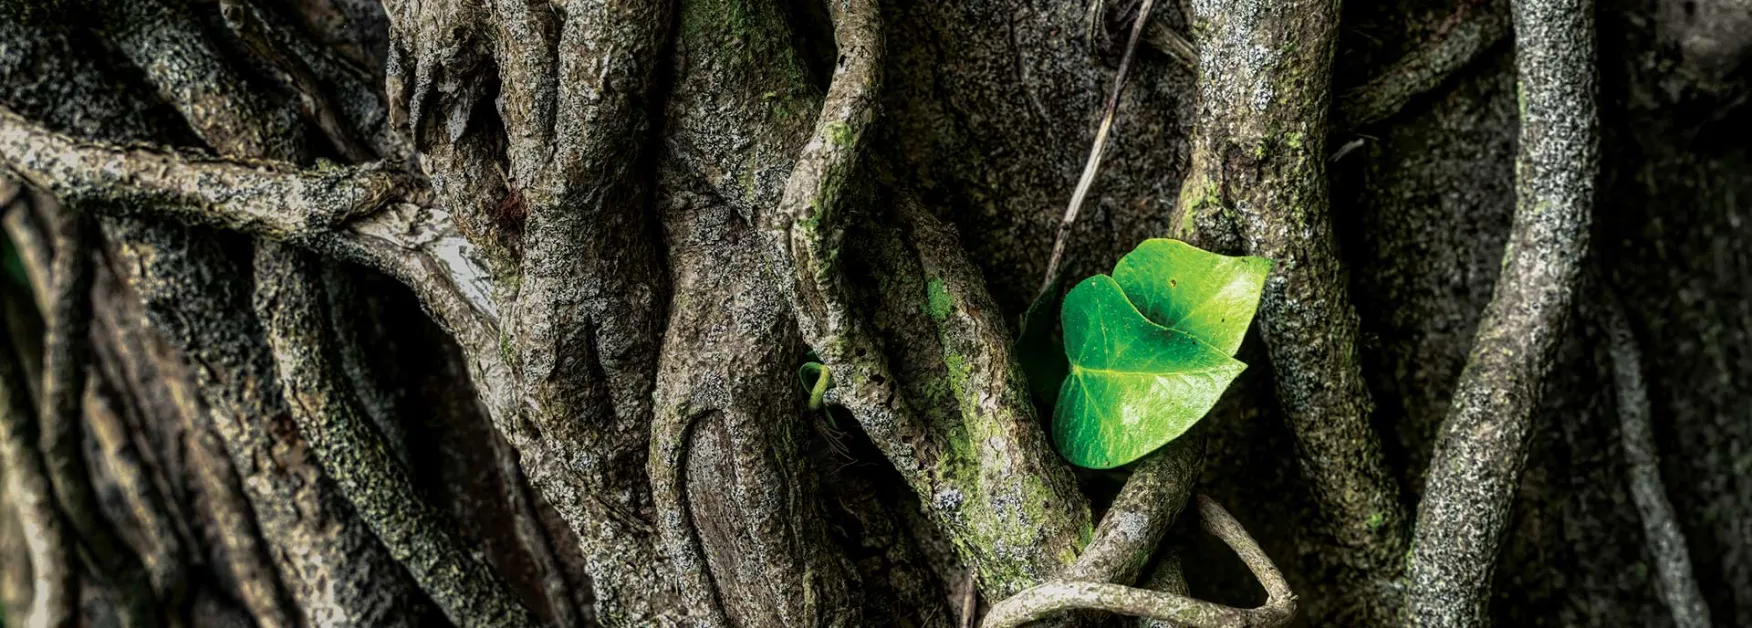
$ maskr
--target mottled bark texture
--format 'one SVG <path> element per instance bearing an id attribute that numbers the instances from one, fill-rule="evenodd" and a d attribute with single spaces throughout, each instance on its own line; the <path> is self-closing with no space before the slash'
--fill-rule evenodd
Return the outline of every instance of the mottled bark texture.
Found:
<path id="1" fill-rule="evenodd" d="M 343 379 L 337 352 L 327 335 L 332 326 L 325 315 L 318 262 L 306 254 L 279 245 L 258 247 L 254 267 L 258 284 L 254 297 L 255 311 L 265 327 L 290 414 L 315 453 L 326 475 L 334 480 L 362 518 L 411 576 L 457 626 L 482 628 L 534 626 L 534 620 L 489 568 L 462 545 L 438 511 L 417 494 L 405 468 L 391 455 L 382 435 L 376 431 Z"/>
<path id="2" fill-rule="evenodd" d="M 1407 619 L 1419 626 L 1476 626 L 1488 624 L 1489 589 L 1527 452 L 1532 422 L 1574 302 L 1587 243 L 1598 172 L 1598 111 L 1595 100 L 1593 4 L 1587 0 L 1514 0 L 1513 4 L 1520 118 L 1516 173 L 1516 215 L 1492 299 L 1482 318 L 1432 458 L 1406 568 L 1408 584 Z"/>
<path id="3" fill-rule="evenodd" d="M 95 219 L 83 213 L 63 210 L 56 215 L 51 226 L 53 249 L 43 357 L 43 380 L 39 405 L 39 447 L 43 454 L 59 508 L 83 551 L 80 555 L 86 572 L 109 587 L 117 600 L 116 608 L 119 621 L 125 626 L 149 627 L 159 625 L 161 613 L 142 563 L 131 547 L 125 546 L 103 514 L 86 468 L 82 404 L 86 393 L 87 373 L 91 356 L 91 334 L 94 243 L 98 234 Z"/>
<path id="4" fill-rule="evenodd" d="M 150 321 L 190 361 L 198 389 L 209 405 L 218 434 L 237 471 L 278 570 L 308 621 L 353 625 L 375 625 L 411 621 L 409 587 L 399 568 L 353 517 L 315 466 L 287 416 L 275 386 L 271 360 L 259 327 L 248 310 L 246 276 L 211 238 L 196 239 L 184 228 L 121 218 L 106 226 L 117 242 Z M 150 125 L 122 106 L 102 107 L 133 96 L 124 95 L 93 99 L 80 117 L 61 118 L 61 124 L 106 125 L 102 136 L 144 139 L 155 136 Z M 206 124 L 217 141 L 235 141 L 245 148 L 267 142 L 238 121 L 209 117 L 190 121 L 199 130 Z M 195 80 L 180 65 L 162 67 L 155 78 L 171 86 Z M 199 79 L 223 83 L 227 75 L 211 65 L 203 68 L 220 74 Z M 191 63 L 215 63 L 216 53 L 206 55 Z M 140 23 L 135 32 L 151 31 L 153 23 Z M 102 78 L 92 78 L 93 89 L 102 89 Z M 165 25 L 180 24 L 174 17 L 163 17 Z"/>
<path id="5" fill-rule="evenodd" d="M 1322 557 L 1332 569 L 1326 577 L 1352 580 L 1351 591 L 1379 588 L 1394 576 L 1403 553 L 1404 517 L 1397 484 L 1390 475 L 1370 415 L 1374 406 L 1361 368 L 1359 319 L 1348 295 L 1348 276 L 1335 244 L 1325 172 L 1330 80 L 1339 17 L 1337 3 L 1321 1 L 1278 4 L 1209 0 L 1192 4 L 1192 27 L 1200 47 L 1198 116 L 1192 135 L 1192 162 L 1174 214 L 1175 234 L 1219 251 L 1274 259 L 1257 314 L 1257 325 L 1270 356 L 1278 400 L 1297 443 L 1297 455 L 1333 545 Z M 1392 615 L 1386 596 L 1373 593 L 1338 603 L 1363 623 L 1387 623 Z"/>
<path id="6" fill-rule="evenodd" d="M 1752 376 L 1745 146 L 1747 17 L 1737 0 L 1563 2 L 1510 35 L 1510 1 L 1154 2 L 1109 121 L 1103 111 L 1144 2 L 849 0 L 0 0 L 0 168 L 4 168 L 0 305 L 23 412 L 9 412 L 0 518 L 0 598 L 10 619 L 120 626 L 143 598 L 166 625 L 954 626 L 964 622 L 1131 623 L 1094 607 L 1213 625 L 1283 622 L 1293 602 L 1304 625 L 1393 623 L 1407 596 L 1429 624 L 1739 624 L 1752 620 L 1747 378 Z M 1243 361 L 1253 365 L 1195 432 L 1125 471 L 1075 472 L 1055 456 L 1016 359 L 1016 324 L 1045 279 L 1064 214 L 1102 127 L 1109 135 L 1062 250 L 1067 281 L 1106 271 L 1142 239 L 1170 235 L 1279 260 Z M 1574 68 L 1597 76 L 1601 190 L 1590 227 L 1576 219 L 1576 194 L 1538 201 L 1587 159 L 1516 160 L 1584 117 Z M 1233 510 L 1214 539 L 1179 512 L 1198 491 Z M 1566 292 L 1585 273 L 1624 297 L 1622 320 Z M 84 215 L 100 225 L 84 255 L 54 233 Z M 1426 515 L 1406 572 L 1407 508 Z M 798 371 L 811 361 L 825 372 L 817 405 Z M 75 283 L 56 264 L 89 261 L 90 290 Z M 90 301 L 91 326 L 56 312 Z"/>

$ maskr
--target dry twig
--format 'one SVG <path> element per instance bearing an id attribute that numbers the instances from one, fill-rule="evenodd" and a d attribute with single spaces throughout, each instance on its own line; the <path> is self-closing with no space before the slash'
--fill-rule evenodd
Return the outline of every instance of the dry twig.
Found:
<path id="1" fill-rule="evenodd" d="M 1102 118 L 1085 166 L 1058 228 L 1043 282 L 1036 296 L 1036 301 L 1049 290 L 1055 283 L 1071 232 L 1089 190 L 1099 170 L 1121 95 L 1125 86 L 1136 49 L 1148 22 L 1154 0 L 1144 0 L 1139 11 L 1139 15 L 1132 27 L 1126 48 L 1105 105 Z M 1101 3 L 1097 0 L 1094 6 L 1099 7 Z"/>

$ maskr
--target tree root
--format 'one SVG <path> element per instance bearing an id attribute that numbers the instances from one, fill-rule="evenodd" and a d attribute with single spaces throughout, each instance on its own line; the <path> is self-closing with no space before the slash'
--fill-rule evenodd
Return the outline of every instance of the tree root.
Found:
<path id="1" fill-rule="evenodd" d="M 765 272 L 757 234 L 726 204 L 708 194 L 686 194 L 663 202 L 675 303 L 694 304 L 671 311 L 657 382 L 650 474 L 663 546 L 685 581 L 684 594 L 695 615 L 715 625 L 807 627 L 865 623 L 841 554 L 827 542 L 821 515 L 813 497 L 814 471 L 804 462 L 798 433 L 806 429 L 794 378 L 798 337 L 786 304 Z M 680 191 L 686 184 L 674 180 L 665 188 Z"/>
<path id="2" fill-rule="evenodd" d="M 373 273 L 334 261 L 324 261 L 321 274 L 325 304 L 343 375 L 361 407 L 381 435 L 388 450 L 399 463 L 410 469 L 414 465 L 406 418 L 417 402 L 405 376 L 410 370 L 403 365 L 396 346 L 397 339 L 391 329 L 403 323 L 394 317 L 379 315 L 392 307 L 394 299 L 382 289 L 385 282 L 375 278 Z"/>
<path id="3" fill-rule="evenodd" d="M 833 375 L 835 388 L 824 399 L 849 411 L 921 501 L 924 509 L 978 574 L 987 595 L 1002 596 L 1050 577 L 1075 557 L 1078 530 L 1088 523 L 1087 506 L 1062 463 L 1052 456 L 1009 348 L 1010 334 L 975 268 L 962 257 L 951 233 L 937 224 L 900 185 L 891 199 L 901 209 L 861 223 L 853 209 L 871 193 L 859 170 L 877 108 L 879 71 L 886 58 L 877 3 L 867 0 L 837 0 L 829 4 L 840 60 L 812 131 L 788 177 L 777 210 L 752 206 L 765 245 L 766 259 L 806 341 Z M 860 262 L 884 279 L 858 285 L 848 280 L 849 267 Z M 868 226 L 853 254 L 842 245 L 848 231 Z M 779 94 L 796 94 L 808 88 L 785 84 Z M 1040 511 L 1020 516 L 1009 504 Z"/>
<path id="4" fill-rule="evenodd" d="M 1202 96 L 1194 129 L 1192 165 L 1181 191 L 1173 232 L 1208 249 L 1266 257 L 1277 262 L 1264 288 L 1256 324 L 1270 354 L 1279 403 L 1296 441 L 1299 463 L 1319 506 L 1319 525 L 1336 546 L 1317 555 L 1344 579 L 1383 582 L 1392 578 L 1403 555 L 1403 507 L 1369 416 L 1373 409 L 1358 353 L 1360 330 L 1332 227 L 1326 177 L 1327 89 L 1337 29 L 1338 2 L 1312 0 L 1267 8 L 1246 2 L 1195 3 L 1193 19 L 1205 26 L 1200 48 L 1199 83 Z M 1383 624 L 1393 621 L 1381 598 L 1338 601 L 1363 606 L 1364 622 Z"/>
<path id="5" fill-rule="evenodd" d="M 754 222 L 765 244 L 767 264 L 805 339 L 835 379 L 836 388 L 828 393 L 825 402 L 848 409 L 911 487 L 928 494 L 937 483 L 930 470 L 943 445 L 903 396 L 878 338 L 859 312 L 838 253 L 848 226 L 848 188 L 876 114 L 880 72 L 885 49 L 877 3 L 870 0 L 834 0 L 828 4 L 839 48 L 839 63 L 808 140 L 790 171 L 778 208 L 757 212 Z"/>
<path id="6" fill-rule="evenodd" d="M 138 558 L 148 590 L 157 593 L 158 608 L 179 609 L 186 598 L 189 585 L 187 553 L 177 525 L 153 481 L 152 468 L 141 458 L 128 430 L 134 427 L 126 423 L 112 400 L 117 393 L 98 378 L 89 379 L 84 395 L 85 415 L 109 477 L 121 490 L 128 514 L 139 527 L 144 544 Z"/>
<path id="7" fill-rule="evenodd" d="M 673 404 L 667 403 L 655 409 L 650 441 L 650 456 L 647 464 L 652 490 L 653 506 L 659 514 L 656 525 L 661 548 L 677 572 L 681 602 L 689 614 L 707 626 L 727 626 L 728 622 L 714 586 L 698 529 L 693 520 L 687 494 L 687 457 L 694 425 L 706 412 L 695 411 L 683 398 Z M 664 375 L 659 374 L 659 395 L 664 393 Z"/>
<path id="8" fill-rule="evenodd" d="M 649 179 L 644 170 L 649 99 L 673 21 L 673 0 L 539 3 L 465 0 L 452 3 L 388 2 L 392 44 L 388 73 L 392 115 L 413 137 L 437 201 L 490 270 L 473 275 L 483 304 L 504 303 L 468 329 L 454 328 L 494 424 L 518 452 L 530 480 L 578 536 L 591 566 L 599 620 L 608 625 L 679 622 L 684 610 L 673 604 L 652 525 L 639 514 L 651 511 L 647 470 L 653 389 L 664 304 L 661 267 L 646 209 Z"/>
<path id="9" fill-rule="evenodd" d="M 361 140 L 353 126 L 342 117 L 340 109 L 329 97 L 319 78 L 303 60 L 278 42 L 266 14 L 249 0 L 220 0 L 220 9 L 226 23 L 251 52 L 280 74 L 299 97 L 304 116 L 317 126 L 346 160 L 358 163 L 376 158 L 376 153 Z"/>
<path id="10" fill-rule="evenodd" d="M 1407 568 L 1409 623 L 1416 626 L 1477 626 L 1486 624 L 1491 579 L 1527 454 L 1527 443 L 1546 377 L 1567 324 L 1586 248 L 1597 170 L 1599 131 L 1595 102 L 1593 4 L 1590 0 L 1513 0 L 1518 81 L 1521 107 L 1515 219 L 1493 296 L 1485 312 L 1437 442 L 1419 512 Z"/>
<path id="11" fill-rule="evenodd" d="M 337 153 L 356 162 L 377 158 L 403 163 L 411 163 L 412 151 L 408 136 L 390 124 L 381 68 L 382 59 L 370 59 L 373 55 L 362 50 L 345 51 L 346 46 L 332 46 L 324 42 L 357 37 L 357 33 L 331 32 L 312 32 L 302 24 L 294 23 L 275 6 L 263 9 L 261 0 L 237 0 L 249 5 L 251 15 L 260 20 L 267 41 L 283 57 L 279 60 L 264 60 L 276 66 L 264 69 L 277 75 L 286 86 L 297 93 L 301 110 L 307 123 L 322 131 Z M 337 30 L 345 31 L 367 26 L 360 21 L 351 21 Z M 342 144 L 354 144 L 355 148 L 346 148 Z"/>
<path id="12" fill-rule="evenodd" d="M 187 560 L 179 530 L 133 442 L 128 438 L 127 427 L 112 402 L 114 392 L 105 380 L 120 376 L 100 370 L 86 378 L 81 390 L 83 419 L 87 421 L 103 466 L 119 489 L 141 531 L 142 540 L 149 546 L 141 551 L 134 567 L 116 563 L 99 569 L 93 577 L 110 579 L 109 585 L 115 592 L 153 602 L 151 593 L 156 589 L 159 608 L 179 608 L 186 588 Z M 68 210 L 49 207 L 39 200 L 16 207 L 4 220 L 6 237 L 11 240 L 30 280 L 39 310 L 44 312 L 69 305 L 79 297 L 60 293 L 54 280 L 56 257 L 50 246 L 52 228 L 43 223 L 54 222 L 57 228 L 71 227 Z M 114 320 L 92 320 L 90 327 L 102 328 L 93 343 L 92 367 L 120 365 L 121 361 L 110 326 Z M 45 374 L 64 370 L 46 364 L 68 360 L 66 343 L 45 342 Z M 92 552 L 107 543 L 121 543 L 106 519 L 100 517 L 96 522 L 112 538 L 94 542 Z M 60 250 L 84 249 L 86 256 L 101 254 L 89 240 L 83 244 L 56 243 Z M 72 482 L 88 481 L 83 459 L 70 469 L 56 470 L 50 462 L 50 473 L 78 471 Z M 90 273 L 87 289 L 95 289 L 96 277 L 103 276 L 90 267 L 78 272 Z M 57 326 L 53 319 L 67 320 L 75 314 L 46 314 L 50 328 Z M 150 581 L 143 585 L 150 587 L 143 596 L 129 589 L 140 586 L 141 576 Z M 116 548 L 129 554 L 107 562 L 127 561 L 133 550 L 124 545 Z M 64 385 L 42 381 L 38 390 L 45 391 Z M 77 527 L 70 505 L 61 507 L 70 514 L 68 523 Z M 48 458 L 57 448 L 39 443 Z M 116 313 L 96 308 L 111 319 Z M 96 239 L 96 232 L 78 237 Z M 99 512 L 94 498 L 90 512 Z M 127 572 L 145 569 L 145 576 Z M 52 425 L 57 420 L 45 419 L 42 425 Z M 74 333 L 47 331 L 72 337 Z"/>
<path id="13" fill-rule="evenodd" d="M 104 225 L 129 259 L 112 267 L 126 273 L 148 319 L 182 351 L 175 359 L 153 341 L 136 339 L 128 345 L 137 363 L 144 360 L 140 348 L 151 344 L 156 373 L 176 374 L 163 378 L 194 442 L 189 456 L 223 547 L 224 565 L 232 569 L 255 621 L 264 626 L 295 626 L 298 613 L 277 585 L 283 571 L 288 591 L 302 603 L 309 621 L 334 624 L 402 625 L 424 612 L 423 600 L 404 596 L 410 589 L 364 527 L 347 524 L 344 507 L 327 496 L 323 482 L 302 448 L 276 445 L 297 438 L 277 404 L 267 352 L 235 297 L 248 291 L 239 284 L 242 276 L 219 247 L 184 228 L 118 217 Z M 107 75 L 82 54 L 41 55 L 36 60 L 60 71 L 46 73 L 59 81 L 46 87 L 37 76 L 6 77 L 27 96 L 15 102 L 50 123 L 108 141 L 164 140 L 170 134 L 125 89 L 126 82 Z M 213 96 L 206 88 L 226 83 L 226 74 L 182 73 L 192 67 L 228 72 L 209 55 L 183 63 L 151 64 L 154 38 L 168 39 L 165 55 L 203 54 L 200 39 L 178 37 L 176 16 L 158 11 L 151 20 L 121 19 L 120 47 L 160 73 L 147 76 L 166 82 L 164 93 Z M 231 107 L 201 99 L 193 115 L 197 128 L 244 146 L 277 146 L 250 134 L 252 126 L 207 118 L 208 114 L 238 115 Z M 87 205 L 105 211 L 130 212 L 150 206 L 151 195 L 135 196 L 124 193 Z M 47 25 L 25 40 L 47 50 L 66 46 L 55 28 Z M 102 3 L 105 11 L 155 10 L 148 3 Z M 191 386 L 182 377 L 182 359 L 190 360 L 199 382 Z M 49 96 L 82 103 L 65 107 Z M 359 575 L 371 581 L 360 587 Z"/>
<path id="14" fill-rule="evenodd" d="M 111 44 L 144 75 L 145 79 L 165 101 L 175 107 L 197 136 L 223 154 L 287 161 L 307 151 L 296 107 L 267 96 L 268 90 L 259 90 L 207 34 L 189 6 L 171 0 L 107 0 L 93 4 L 96 18 Z"/>
<path id="15" fill-rule="evenodd" d="M 215 567 L 227 571 L 238 585 L 237 597 L 260 628 L 296 628 L 302 625 L 297 607 L 274 563 L 268 543 L 261 532 L 243 486 L 243 479 L 231 461 L 209 411 L 198 400 L 201 393 L 176 356 L 165 351 L 151 358 L 166 374 L 164 381 L 175 403 L 177 417 L 186 439 L 190 464 L 194 469 L 193 492 L 201 496 L 220 548 L 221 564 Z M 128 335 L 145 336 L 146 315 L 136 312 Z M 133 343 L 137 349 L 146 349 L 144 338 Z"/>
<path id="16" fill-rule="evenodd" d="M 1469 65 L 1481 54 L 1510 34 L 1509 13 L 1499 0 L 1464 0 L 1454 15 L 1446 20 L 1434 37 L 1389 66 L 1369 82 L 1344 92 L 1335 109 L 1339 116 L 1334 128 L 1355 129 L 1387 119 L 1398 113 L 1410 100 L 1439 86 L 1455 73 Z"/>
<path id="17" fill-rule="evenodd" d="M 415 624 L 428 609 L 395 566 L 395 559 L 357 518 L 334 487 L 321 477 L 320 463 L 307 448 L 285 451 L 284 442 L 300 439 L 279 386 L 272 353 L 258 320 L 248 310 L 244 269 L 237 268 L 212 243 L 187 240 L 186 234 L 154 225 L 132 224 L 116 229 L 133 267 L 151 279 L 135 278 L 150 316 L 198 367 L 194 370 L 206 398 L 229 417 L 215 423 L 233 462 L 246 476 L 245 487 L 264 535 L 274 547 L 277 566 L 312 623 Z M 242 72 L 202 35 L 195 17 L 156 0 L 105 3 L 104 19 L 117 29 L 117 45 L 170 101 L 201 139 L 221 154 L 249 159 L 302 160 L 309 156 L 301 142 L 301 121 L 285 107 L 248 88 Z M 404 182 L 369 191 L 374 211 L 410 179 L 385 172 L 387 179 Z M 347 201 L 305 199 L 305 207 L 346 207 Z M 332 227 L 350 216 L 332 214 L 318 222 Z M 178 64 L 154 63 L 161 55 L 172 55 Z M 193 276 L 212 282 L 197 288 Z M 189 307 L 205 315 L 190 315 Z M 267 199 L 266 206 L 284 199 Z"/>
<path id="18" fill-rule="evenodd" d="M 1166 548 L 1158 551 L 1153 567 L 1138 586 L 1149 590 L 1182 595 L 1189 595 L 1189 585 L 1186 580 L 1182 562 L 1181 552 L 1180 548 Z M 1135 628 L 1181 628 L 1178 624 L 1170 621 L 1151 618 L 1139 618 Z"/>
<path id="19" fill-rule="evenodd" d="M 156 136 L 158 130 L 147 110 L 130 96 L 116 92 L 116 82 L 98 70 L 91 58 L 72 44 L 72 40 L 56 25 L 32 22 L 30 28 L 8 33 L 7 40 L 16 44 L 6 47 L 9 53 L 21 53 L 27 66 L 45 68 L 42 76 L 10 75 L 5 77 L 10 94 L 18 98 L 15 104 L 26 106 L 52 124 L 64 125 L 75 131 L 110 140 L 138 140 Z M 267 552 L 256 553 L 267 577 L 255 577 L 240 570 L 239 579 L 253 584 L 265 584 L 271 589 L 276 578 L 272 567 L 267 565 Z M 288 618 L 276 623 L 274 614 L 258 613 L 255 618 L 265 626 L 292 626 L 286 604 L 282 604 L 279 616 Z M 257 539 L 248 505 L 243 503 L 240 516 L 248 530 L 237 535 L 252 542 Z M 241 497 L 236 482 L 231 482 L 215 498 Z M 147 277 L 146 283 L 165 280 L 163 276 L 152 275 L 152 269 L 139 268 Z M 124 205 L 93 202 L 90 207 L 108 210 Z M 192 406 L 195 395 L 191 392 L 180 396 L 185 407 Z M 230 471 L 230 463 L 219 453 L 219 465 Z M 11 20 L 0 20 L 9 28 L 23 25 Z M 106 307 L 102 317 L 113 319 L 115 313 Z M 189 276 L 204 276 L 197 269 Z M 204 420 L 208 417 L 203 410 L 198 415 Z M 219 521 L 229 520 L 217 515 Z"/>
<path id="20" fill-rule="evenodd" d="M 235 266 L 214 246 L 178 228 L 117 222 L 115 230 L 128 267 L 139 271 L 129 279 L 138 288 L 152 324 L 166 335 L 191 364 L 202 397 L 211 404 L 215 431 L 241 477 L 241 484 L 275 563 L 294 599 L 315 617 L 310 621 L 332 625 L 419 625 L 421 613 L 429 608 L 388 553 L 324 477 L 309 448 L 279 445 L 300 437 L 276 382 L 272 357 L 253 315 L 247 309 L 248 289 L 239 285 L 248 272 Z"/>
<path id="21" fill-rule="evenodd" d="M 586 482 L 615 493 L 645 484 L 642 471 L 662 316 L 660 272 L 644 209 L 650 177 L 637 169 L 648 115 L 642 108 L 672 22 L 672 1 L 641 0 L 615 3 L 558 2 L 557 38 L 545 40 L 543 29 L 513 32 L 570 52 L 551 64 L 510 57 L 511 43 L 500 47 L 501 67 L 530 69 L 540 76 L 510 76 L 505 106 L 508 138 L 537 140 L 508 152 L 511 186 L 523 199 L 526 216 L 514 309 L 503 330 L 514 346 L 522 375 L 521 394 L 533 401 L 525 414 L 549 438 L 563 441 L 556 460 L 589 476 Z M 553 114 L 525 119 L 512 113 L 524 107 Z M 564 82 L 567 90 L 523 92 Z M 571 355 L 588 346 L 591 360 Z"/>
<path id="22" fill-rule="evenodd" d="M 208 225 L 310 246 L 334 247 L 321 239 L 340 236 L 336 228 L 344 222 L 416 196 L 413 178 L 380 166 L 299 171 L 284 163 L 223 160 L 146 147 L 123 147 L 80 140 L 47 129 L 0 106 L 0 152 L 8 169 L 34 186 L 50 192 L 69 205 L 123 203 L 122 207 L 99 209 L 117 213 L 146 211 L 186 223 Z"/>
<path id="23" fill-rule="evenodd" d="M 331 328 L 323 302 L 318 264 L 306 254 L 268 243 L 257 250 L 255 310 L 267 331 L 282 388 L 299 430 L 311 446 L 326 473 L 393 556 L 456 625 L 466 628 L 535 626 L 534 619 L 499 578 L 449 531 L 452 525 L 417 493 L 406 471 L 391 453 L 342 380 L 339 359 L 328 333 Z"/>
<path id="24" fill-rule="evenodd" d="M 1196 70 L 1198 61 L 1197 49 L 1186 37 L 1161 19 L 1152 19 L 1145 26 L 1143 41 L 1155 49 L 1168 55 L 1183 67 Z"/>
<path id="25" fill-rule="evenodd" d="M 30 611 L 22 624 L 47 628 L 71 628 L 78 625 L 79 578 L 72 556 L 72 535 L 63 523 L 44 461 L 36 446 L 38 429 L 20 356 L 8 330 L 0 330 L 0 464 L 6 483 L 6 494 L 26 540 L 33 578 Z"/>
<path id="26" fill-rule="evenodd" d="M 757 224 L 768 244 L 768 260 L 783 295 L 791 306 L 806 343 L 815 349 L 841 386 L 829 395 L 829 402 L 848 408 L 914 487 L 930 484 L 922 475 L 935 453 L 931 444 L 915 442 L 928 432 L 895 389 L 894 379 L 877 340 L 860 316 L 845 281 L 837 252 L 848 227 L 846 195 L 868 131 L 875 119 L 884 41 L 876 3 L 869 0 L 835 0 L 829 4 L 840 49 L 839 62 L 811 136 L 791 171 L 778 209 L 760 213 Z"/>
<path id="27" fill-rule="evenodd" d="M 152 450 L 136 448 L 123 431 L 141 428 L 142 420 L 126 423 L 119 411 L 141 412 L 140 408 L 115 408 L 111 399 L 125 398 L 120 389 L 132 388 L 135 395 L 147 394 L 139 389 L 148 381 L 162 385 L 166 409 L 177 426 L 171 429 L 186 446 L 186 460 L 197 497 L 186 497 L 207 506 L 201 514 L 212 530 L 219 561 L 213 568 L 226 572 L 240 587 L 234 593 L 253 621 L 263 628 L 293 628 L 295 615 L 259 533 L 239 480 L 212 426 L 211 418 L 186 370 L 172 350 L 145 329 L 147 322 L 137 300 L 112 262 L 98 267 L 97 291 L 108 298 L 97 310 L 99 362 L 109 367 L 88 388 L 86 410 L 94 432 L 105 453 L 112 476 L 125 489 L 134 514 L 151 547 L 142 551 L 145 565 L 158 586 L 160 602 L 167 608 L 177 608 L 187 599 L 189 548 L 195 546 L 194 532 L 186 527 L 192 518 L 167 491 L 173 491 L 169 478 L 149 476 L 147 469 L 166 470 L 163 460 L 145 460 L 139 456 Z"/>
<path id="28" fill-rule="evenodd" d="M 1201 464 L 1205 444 L 1202 432 L 1194 432 L 1182 436 L 1141 461 L 1101 519 L 1077 560 L 1061 577 L 1065 580 L 1099 582 L 1129 585 L 1142 576 L 1147 563 L 1192 494 Z"/>
<path id="29" fill-rule="evenodd" d="M 4 225 L 6 235 L 18 252 L 29 287 L 31 300 L 39 313 L 49 312 L 53 298 L 52 263 L 53 257 L 50 230 L 45 218 L 38 210 L 38 203 L 26 186 L 14 184 L 11 179 L 0 178 L 0 186 L 15 185 L 18 191 L 7 204 L 0 205 L 0 224 Z M 40 385 L 41 378 L 40 374 L 32 381 L 33 391 L 41 393 L 34 386 Z"/>
<path id="30" fill-rule="evenodd" d="M 981 624 L 982 628 L 1013 628 L 1063 612 L 1075 610 L 1097 610 L 1173 622 L 1177 625 L 1204 628 L 1270 627 L 1285 625 L 1294 614 L 1297 600 L 1277 568 L 1240 524 L 1226 510 L 1206 496 L 1199 495 L 1198 506 L 1203 527 L 1230 547 L 1254 575 L 1268 595 L 1264 605 L 1250 609 L 1239 609 L 1175 594 L 1106 583 L 1069 581 L 1044 584 L 1023 591 L 993 606 Z"/>
<path id="31" fill-rule="evenodd" d="M 82 554 L 92 577 L 107 584 L 120 599 L 117 609 L 122 624 L 131 628 L 157 626 L 159 613 L 150 581 L 133 549 L 124 544 L 102 512 L 86 466 L 83 407 L 91 349 L 93 254 L 96 226 L 90 217 L 64 207 L 53 218 L 54 257 L 51 278 L 53 285 L 47 317 L 48 328 L 45 342 L 43 396 L 39 405 L 40 447 L 62 513 L 87 552 Z"/>
<path id="32" fill-rule="evenodd" d="M 412 178 L 379 165 L 301 171 L 279 162 L 214 159 L 149 148 L 119 146 L 78 140 L 44 128 L 0 107 L 0 163 L 20 177 L 73 202 L 115 216 L 141 215 L 236 230 L 273 240 L 288 242 L 382 271 L 410 286 L 445 327 L 468 345 L 497 347 L 496 332 L 486 331 L 498 322 L 500 308 L 493 298 L 487 270 L 474 259 L 474 247 L 459 234 L 445 211 L 404 202 L 421 198 Z"/>
<path id="33" fill-rule="evenodd" d="M 1631 496 L 1639 512 L 1648 548 L 1656 568 L 1657 588 L 1678 628 L 1706 628 L 1711 625 L 1710 610 L 1695 578 L 1687 544 L 1660 476 L 1658 455 L 1651 422 L 1651 412 L 1647 389 L 1643 379 L 1641 354 L 1623 307 L 1616 295 L 1602 285 L 1601 321 L 1608 337 L 1613 369 L 1621 442 L 1629 469 Z"/>
<path id="34" fill-rule="evenodd" d="M 495 437 L 492 444 L 493 457 L 514 515 L 515 534 L 523 550 L 532 558 L 554 625 L 562 627 L 583 625 L 584 615 L 574 597 L 575 583 L 571 582 L 556 556 L 555 545 L 547 530 L 542 526 L 538 506 L 526 485 L 526 480 L 514 450 L 502 437 Z"/>

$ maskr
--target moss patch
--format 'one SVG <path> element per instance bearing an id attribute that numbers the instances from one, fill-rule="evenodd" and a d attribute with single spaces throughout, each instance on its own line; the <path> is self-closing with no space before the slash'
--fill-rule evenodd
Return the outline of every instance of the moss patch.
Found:
<path id="1" fill-rule="evenodd" d="M 932 278 L 927 285 L 927 311 L 934 320 L 944 321 L 953 309 L 953 303 L 946 290 L 944 282 L 939 278 Z"/>

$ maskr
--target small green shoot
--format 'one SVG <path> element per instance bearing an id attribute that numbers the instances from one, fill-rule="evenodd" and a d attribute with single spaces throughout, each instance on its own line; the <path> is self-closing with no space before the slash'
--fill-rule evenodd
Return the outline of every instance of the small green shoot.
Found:
<path id="1" fill-rule="evenodd" d="M 827 366 L 821 363 L 812 361 L 804 364 L 799 368 L 798 375 L 803 388 L 809 395 L 808 408 L 812 410 L 821 410 L 824 404 L 823 400 L 826 393 L 832 386 L 831 374 Z"/>

